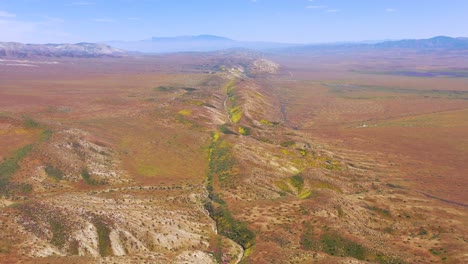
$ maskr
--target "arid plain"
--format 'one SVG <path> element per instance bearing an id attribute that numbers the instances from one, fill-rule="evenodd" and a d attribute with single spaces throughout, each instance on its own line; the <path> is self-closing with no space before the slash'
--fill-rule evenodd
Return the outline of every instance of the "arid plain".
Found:
<path id="1" fill-rule="evenodd" d="M 244 50 L 233 51 L 110 58 L 37 58 L 27 60 L 7 59 L 0 67 L 0 205 L 0 259 L 8 263 L 381 263 L 468 263 L 468 225 L 466 175 L 468 168 L 468 72 L 464 53 L 435 53 L 359 51 L 336 54 L 303 52 L 263 54 Z"/>

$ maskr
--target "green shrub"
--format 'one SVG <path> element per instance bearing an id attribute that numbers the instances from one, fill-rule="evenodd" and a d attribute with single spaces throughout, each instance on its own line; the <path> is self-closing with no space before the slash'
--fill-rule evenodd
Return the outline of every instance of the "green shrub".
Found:
<path id="1" fill-rule="evenodd" d="M 104 181 L 100 181 L 92 178 L 87 168 L 83 168 L 85 169 L 82 169 L 81 175 L 85 183 L 89 185 L 102 185 L 106 183 Z"/>
<path id="2" fill-rule="evenodd" d="M 317 241 L 314 237 L 313 229 L 310 225 L 310 224 L 305 223 L 304 226 L 305 229 L 302 235 L 301 236 L 300 245 L 301 243 L 301 248 L 305 250 L 318 250 L 318 246 Z"/>
<path id="3" fill-rule="evenodd" d="M 283 141 L 285 142 L 281 142 L 280 145 L 280 146 L 285 147 L 290 147 L 295 145 L 296 143 L 293 141 Z"/>
<path id="4" fill-rule="evenodd" d="M 371 210 L 379 214 L 380 215 L 387 217 L 391 217 L 391 215 L 389 211 L 385 209 L 380 208 L 375 206 L 369 206 L 371 207 L 367 207 Z"/>
<path id="5" fill-rule="evenodd" d="M 104 222 L 97 219 L 94 223 L 95 226 L 98 234 L 98 244 L 99 252 L 102 257 L 112 255 L 113 251 L 112 253 L 111 243 L 109 235 L 110 235 L 110 230 Z"/>
<path id="6" fill-rule="evenodd" d="M 231 170 L 235 163 L 235 161 L 231 154 L 231 147 L 224 141 L 221 140 L 217 142 L 213 142 L 210 148 L 210 153 L 209 174 L 218 176 L 219 180 L 222 181 L 228 178 L 231 174 Z"/>
<path id="7" fill-rule="evenodd" d="M 304 180 L 301 174 L 297 174 L 289 178 L 289 181 L 292 186 L 300 193 L 304 185 Z"/>
<path id="8" fill-rule="evenodd" d="M 243 115 L 243 113 L 242 109 L 238 106 L 234 106 L 234 107 L 229 108 L 229 115 L 232 121 L 232 122 L 237 123 L 239 122 Z"/>
<path id="9" fill-rule="evenodd" d="M 349 256 L 363 261 L 366 257 L 366 249 L 362 246 L 355 242 L 351 240 L 346 239 L 334 233 L 326 233 L 321 236 L 322 250 L 326 253 L 335 256 L 340 256 L 344 257 Z"/>
<path id="10" fill-rule="evenodd" d="M 26 194 L 32 192 L 33 188 L 31 184 L 25 183 L 16 183 L 11 186 L 13 190 L 14 191 L 19 193 Z"/>
<path id="11" fill-rule="evenodd" d="M 62 180 L 64 175 L 62 171 L 60 169 L 56 168 L 49 164 L 45 167 L 45 171 L 48 176 L 53 178 L 57 180 Z"/>
<path id="12" fill-rule="evenodd" d="M 242 135 L 246 136 L 251 134 L 251 129 L 248 127 L 243 126 L 239 126 L 238 128 L 238 132 Z"/>
<path id="13" fill-rule="evenodd" d="M 220 131 L 224 134 L 237 134 L 235 133 L 228 128 L 227 124 L 222 124 L 224 125 L 221 125 L 218 127 Z"/>
<path id="14" fill-rule="evenodd" d="M 53 220 L 49 220 L 49 223 L 51 227 L 52 232 L 52 236 L 51 243 L 59 248 L 62 248 L 65 243 L 67 238 L 66 229 L 60 221 L 58 221 L 51 219 Z"/>
<path id="15" fill-rule="evenodd" d="M 216 221 L 218 230 L 220 234 L 229 238 L 239 244 L 244 250 L 249 248 L 253 246 L 255 242 L 255 234 L 242 222 L 234 219 L 229 211 L 224 205 L 214 210 L 212 217 Z"/>
<path id="16" fill-rule="evenodd" d="M 39 127 L 39 123 L 36 122 L 36 121 L 29 117 L 25 116 L 24 118 L 24 122 L 23 125 L 27 128 L 35 128 Z"/>

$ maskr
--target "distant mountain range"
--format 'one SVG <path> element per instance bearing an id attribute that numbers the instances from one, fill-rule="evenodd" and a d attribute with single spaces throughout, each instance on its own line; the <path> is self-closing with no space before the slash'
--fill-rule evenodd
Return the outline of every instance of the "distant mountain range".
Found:
<path id="1" fill-rule="evenodd" d="M 89 43 L 65 44 L 25 44 L 13 42 L 0 42 L 0 57 L 8 57 L 23 58 L 40 56 L 41 57 L 78 57 L 82 58 L 101 57 L 112 57 L 126 55 L 125 51 L 108 46 L 110 45 Z"/>
<path id="2" fill-rule="evenodd" d="M 206 52 L 240 48 L 259 51 L 280 52 L 319 52 L 326 51 L 333 52 L 338 50 L 343 51 L 400 49 L 429 50 L 468 50 L 468 38 L 455 38 L 440 36 L 428 39 L 414 39 L 391 41 L 385 41 L 377 43 L 368 42 L 350 43 L 310 44 L 311 45 L 285 43 L 263 42 L 252 42 L 238 41 L 219 36 L 207 35 L 200 35 L 198 36 L 160 37 L 155 37 L 146 40 L 125 42 L 121 41 L 111 41 L 99 44 L 91 43 L 63 44 L 25 44 L 10 42 L 0 42 L 0 57 L 13 57 L 20 58 L 40 56 L 51 57 L 80 57 L 84 58 L 97 57 L 117 57 L 124 56 L 132 52 L 153 54 L 160 53 L 185 52 Z"/>
<path id="3" fill-rule="evenodd" d="M 109 41 L 104 43 L 123 50 L 147 53 L 160 53 L 183 52 L 204 52 L 238 48 L 261 50 L 265 50 L 282 48 L 300 46 L 299 44 L 267 42 L 256 42 L 238 41 L 219 36 L 209 35 L 199 35 L 197 36 L 160 37 L 154 37 L 146 40 L 136 41 Z"/>
<path id="4" fill-rule="evenodd" d="M 220 36 L 206 35 L 200 35 L 198 36 L 160 37 L 154 37 L 150 39 L 139 41 L 130 41 L 126 42 L 120 41 L 114 41 L 104 42 L 107 44 L 124 50 L 148 53 L 192 52 L 197 51 L 202 52 L 238 48 L 252 49 L 257 50 L 264 51 L 283 50 L 281 49 L 296 50 L 330 48 L 361 48 L 384 49 L 393 49 L 397 48 L 408 49 L 468 49 L 468 38 L 455 38 L 440 36 L 428 39 L 416 39 L 378 42 L 376 43 L 370 41 L 357 43 L 346 42 L 323 44 L 311 44 L 307 45 L 301 44 L 266 42 L 254 42 L 238 41 Z"/>
<path id="5" fill-rule="evenodd" d="M 397 41 L 388 41 L 380 43 L 374 44 L 375 47 L 382 48 L 389 48 L 422 49 L 468 49 L 468 38 L 454 38 L 443 36 L 439 36 L 428 39 L 409 39 Z"/>
<path id="6" fill-rule="evenodd" d="M 468 38 L 455 38 L 443 36 L 439 36 L 427 39 L 409 39 L 379 42 L 375 43 L 347 43 L 325 44 L 317 44 L 305 45 L 298 47 L 289 47 L 281 50 L 281 51 L 296 52 L 318 52 L 327 50 L 332 51 L 338 50 L 343 51 L 374 50 L 409 50 L 430 51 L 453 50 L 468 50 Z"/>

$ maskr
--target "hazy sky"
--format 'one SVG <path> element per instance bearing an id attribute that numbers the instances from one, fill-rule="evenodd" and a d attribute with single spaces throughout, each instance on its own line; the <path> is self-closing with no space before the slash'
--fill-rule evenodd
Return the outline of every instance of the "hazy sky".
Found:
<path id="1" fill-rule="evenodd" d="M 155 37 L 208 34 L 218 35 L 240 40 L 311 43 L 412 38 L 425 38 L 438 35 L 459 36 L 468 36 L 468 0 L 0 0 L 0 41 L 15 41 L 32 43 L 59 42 L 94 42 L 112 40 L 140 40 Z"/>

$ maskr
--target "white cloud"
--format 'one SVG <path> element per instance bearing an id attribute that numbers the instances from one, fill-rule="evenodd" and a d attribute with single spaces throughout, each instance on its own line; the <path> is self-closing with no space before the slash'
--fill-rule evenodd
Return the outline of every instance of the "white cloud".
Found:
<path id="1" fill-rule="evenodd" d="M 308 9 L 323 9 L 328 7 L 325 5 L 310 5 L 305 7 Z"/>
<path id="2" fill-rule="evenodd" d="M 7 18 L 12 18 L 16 17 L 16 14 L 11 13 L 4 11 L 0 10 L 0 17 Z"/>
<path id="3" fill-rule="evenodd" d="M 395 12 L 399 10 L 392 8 L 388 8 L 384 11 L 389 12 Z"/>

